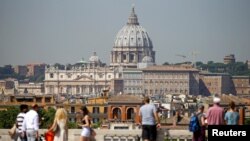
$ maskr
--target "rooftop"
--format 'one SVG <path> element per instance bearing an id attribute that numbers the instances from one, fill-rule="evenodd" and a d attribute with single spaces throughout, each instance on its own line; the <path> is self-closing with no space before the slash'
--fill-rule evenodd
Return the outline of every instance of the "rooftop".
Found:
<path id="1" fill-rule="evenodd" d="M 190 66 L 186 66 L 174 65 L 157 65 L 153 66 L 150 66 L 141 70 L 146 71 L 195 71 L 199 72 L 197 71 L 200 71 Z"/>

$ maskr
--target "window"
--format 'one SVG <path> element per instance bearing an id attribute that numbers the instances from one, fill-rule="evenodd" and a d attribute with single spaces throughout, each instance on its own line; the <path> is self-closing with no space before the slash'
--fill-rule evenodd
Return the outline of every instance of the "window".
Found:
<path id="1" fill-rule="evenodd" d="M 99 107 L 93 107 L 93 113 L 99 113 Z"/>
<path id="2" fill-rule="evenodd" d="M 99 122 L 99 118 L 93 118 L 93 123 L 95 123 Z"/>
<path id="3" fill-rule="evenodd" d="M 80 87 L 78 86 L 76 86 L 76 93 L 79 94 L 80 92 Z"/>
<path id="4" fill-rule="evenodd" d="M 49 98 L 45 98 L 45 102 L 48 103 L 52 100 Z"/>
<path id="5" fill-rule="evenodd" d="M 40 98 L 36 98 L 36 102 L 41 103 L 42 102 L 42 98 L 38 97 Z"/>
<path id="6" fill-rule="evenodd" d="M 52 73 L 50 73 L 50 78 L 53 78 L 54 76 L 54 74 Z"/>
<path id="7" fill-rule="evenodd" d="M 130 54 L 130 59 L 129 57 L 130 61 L 132 61 L 133 63 L 134 59 L 134 55 L 132 54 Z"/>
<path id="8" fill-rule="evenodd" d="M 122 78 L 122 74 L 120 72 L 119 74 L 119 78 Z"/>
<path id="9" fill-rule="evenodd" d="M 71 107 L 71 113 L 75 113 L 75 107 Z"/>
<path id="10" fill-rule="evenodd" d="M 104 113 L 107 113 L 108 111 L 108 107 L 104 107 Z"/>
<path id="11" fill-rule="evenodd" d="M 54 92 L 54 88 L 55 87 L 51 86 L 49 88 L 50 93 L 53 94 Z"/>
<path id="12" fill-rule="evenodd" d="M 127 55 L 123 54 L 123 60 L 126 60 L 126 56 Z"/>

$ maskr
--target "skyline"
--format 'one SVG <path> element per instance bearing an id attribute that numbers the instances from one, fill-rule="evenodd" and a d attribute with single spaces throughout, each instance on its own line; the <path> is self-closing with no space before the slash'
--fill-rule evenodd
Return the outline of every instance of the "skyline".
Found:
<path id="1" fill-rule="evenodd" d="M 24 0 L 20 1 L 16 0 L 11 1 L 7 0 L 1 0 L 0 5 L 0 66 L 11 64 L 14 65 L 23 65 L 31 63 L 42 63 L 51 64 L 58 63 L 65 64 L 69 63 L 73 64 L 79 61 L 83 58 L 86 60 L 96 51 L 102 62 L 109 64 L 110 53 L 112 49 L 116 35 L 119 31 L 126 23 L 131 12 L 133 3 L 140 25 L 146 29 L 153 43 L 154 49 L 156 52 L 156 63 L 161 64 L 165 62 L 174 63 L 185 61 L 193 61 L 192 52 L 198 52 L 195 60 L 206 63 L 207 61 L 222 62 L 225 55 L 234 54 L 237 61 L 245 61 L 250 59 L 249 53 L 250 51 L 250 8 L 250 1 L 246 0 L 235 1 L 233 0 L 211 0 L 207 1 L 191 0 L 159 0 L 155 1 L 145 0 L 141 1 L 131 0 L 112 0 L 100 1 L 96 0 L 88 1 L 77 0 L 73 1 L 62 0 L 58 1 L 51 1 L 47 0 L 41 1 Z M 186 60 L 176 55 L 183 55 L 188 56 Z"/>

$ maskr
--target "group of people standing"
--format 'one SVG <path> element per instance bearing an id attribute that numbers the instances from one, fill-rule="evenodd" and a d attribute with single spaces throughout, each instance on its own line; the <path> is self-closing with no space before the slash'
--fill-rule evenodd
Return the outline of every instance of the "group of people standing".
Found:
<path id="1" fill-rule="evenodd" d="M 39 129 L 39 117 L 37 112 L 38 110 L 38 106 L 39 105 L 35 104 L 32 105 L 30 111 L 28 105 L 23 104 L 25 105 L 20 105 L 20 112 L 17 116 L 16 121 L 16 126 L 17 128 L 16 133 L 13 137 L 13 140 L 16 141 L 36 141 L 39 135 L 38 131 Z"/>
<path id="2" fill-rule="evenodd" d="M 220 105 L 220 98 L 214 96 L 213 103 L 214 103 L 212 107 L 211 106 L 205 114 L 204 111 L 204 105 L 198 105 L 198 110 L 196 114 L 198 117 L 200 128 L 199 130 L 193 133 L 193 141 L 205 141 L 206 137 L 205 133 L 206 131 L 207 125 L 237 125 L 239 121 L 239 113 L 235 109 L 235 103 L 230 101 L 229 106 L 230 107 L 225 113 L 224 109 Z M 20 112 L 16 118 L 17 132 L 16 136 L 14 137 L 14 141 L 36 141 L 39 136 L 39 117 L 37 112 L 38 110 L 38 105 L 33 103 L 32 109 L 28 110 L 28 105 L 20 105 Z M 155 141 L 157 137 L 157 128 L 161 128 L 160 120 L 157 113 L 156 107 L 152 103 L 151 105 L 149 97 L 144 97 L 144 105 L 140 107 L 139 114 L 140 123 L 142 127 L 142 139 L 145 141 Z M 55 132 L 54 141 L 68 141 L 68 127 L 67 129 L 68 118 L 67 111 L 63 108 L 58 108 L 56 111 L 53 124 L 48 130 L 48 132 Z M 91 128 L 91 119 L 89 115 L 89 112 L 86 106 L 83 106 L 80 110 L 82 117 L 81 123 L 78 123 L 78 126 L 83 127 L 80 135 L 80 141 L 90 141 L 95 133 Z"/>
<path id="3" fill-rule="evenodd" d="M 221 99 L 217 97 L 214 97 L 213 100 L 213 106 L 209 107 L 207 112 L 205 114 L 204 111 L 204 105 L 200 104 L 198 107 L 198 112 L 195 114 L 197 115 L 199 120 L 200 128 L 199 130 L 193 133 L 193 141 L 205 141 L 206 139 L 206 129 L 208 125 L 238 125 L 239 121 L 239 114 L 236 110 L 235 108 L 235 104 L 232 100 L 229 104 L 229 109 L 225 112 L 224 108 L 221 107 L 220 104 Z"/>
<path id="4" fill-rule="evenodd" d="M 30 111 L 28 105 L 26 105 L 22 104 L 21 106 L 20 104 L 20 112 L 17 116 L 16 120 L 16 124 L 17 128 L 16 133 L 12 139 L 14 141 L 38 141 L 39 137 L 39 117 L 38 112 L 37 112 L 39 108 L 37 104 L 32 105 Z M 67 127 L 68 121 L 68 116 L 67 111 L 63 108 L 58 108 L 56 111 L 53 123 L 51 125 L 46 133 L 53 132 L 54 136 L 53 141 L 68 141 L 68 125 Z M 80 109 L 80 113 L 82 114 L 82 119 L 81 123 L 78 123 L 78 126 L 82 127 L 82 130 L 79 141 L 88 141 L 95 136 L 95 132 L 91 127 L 91 119 L 89 115 L 89 112 L 86 106 L 84 106 Z"/>

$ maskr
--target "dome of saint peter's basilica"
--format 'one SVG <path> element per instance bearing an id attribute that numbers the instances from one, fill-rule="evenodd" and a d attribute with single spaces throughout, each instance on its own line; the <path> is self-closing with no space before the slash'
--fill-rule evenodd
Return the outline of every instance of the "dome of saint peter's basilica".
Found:
<path id="1" fill-rule="evenodd" d="M 131 68 L 135 68 L 137 67 L 137 63 L 141 63 L 144 57 L 148 58 L 150 60 L 154 63 L 155 61 L 155 51 L 153 51 L 153 45 L 151 40 L 148 34 L 144 28 L 139 24 L 137 16 L 135 13 L 134 7 L 132 7 L 132 10 L 127 23 L 116 35 L 113 48 L 111 52 L 111 61 L 110 66 L 122 66 Z"/>

